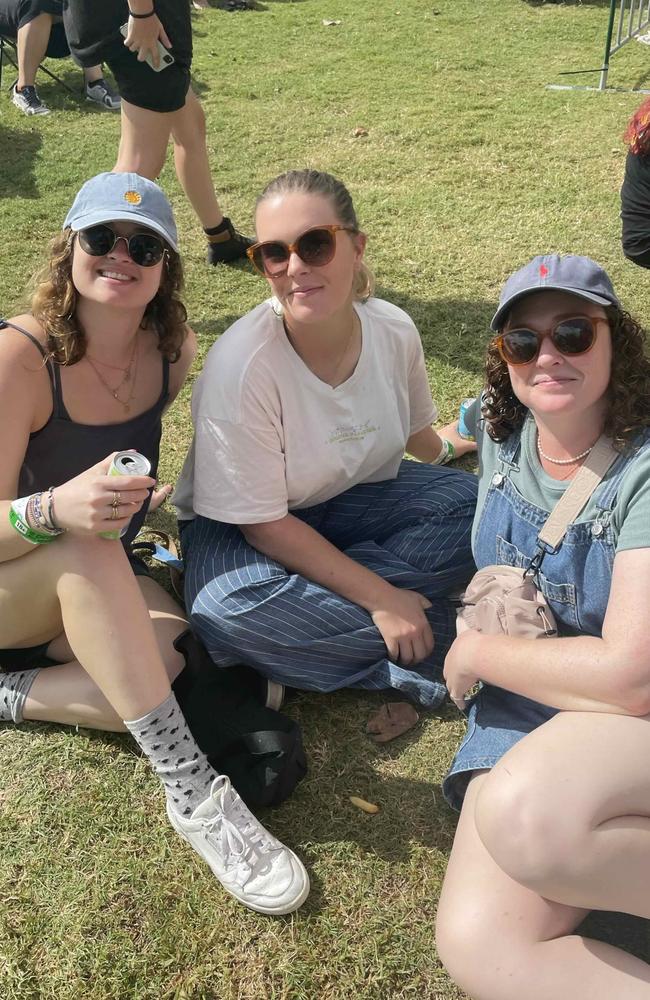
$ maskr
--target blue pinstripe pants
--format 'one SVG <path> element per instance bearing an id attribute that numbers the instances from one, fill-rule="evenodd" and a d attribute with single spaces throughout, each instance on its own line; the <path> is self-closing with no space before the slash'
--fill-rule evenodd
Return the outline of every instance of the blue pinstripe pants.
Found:
<path id="1" fill-rule="evenodd" d="M 433 708 L 446 696 L 441 667 L 455 633 L 455 609 L 445 596 L 468 580 L 475 568 L 469 543 L 477 491 L 477 477 L 461 471 L 403 460 L 395 480 L 357 486 L 322 504 L 292 512 L 348 555 L 394 585 L 418 591 L 433 603 L 426 612 L 436 640 L 432 656 L 408 669 L 389 660 L 383 639 L 366 610 L 300 575 L 288 573 L 282 565 L 248 545 L 238 527 L 200 517 L 181 525 L 185 573 L 185 597 L 192 624 L 219 667 L 243 661 L 270 678 L 296 688 L 323 691 L 352 687 L 375 690 L 394 688 Z"/>

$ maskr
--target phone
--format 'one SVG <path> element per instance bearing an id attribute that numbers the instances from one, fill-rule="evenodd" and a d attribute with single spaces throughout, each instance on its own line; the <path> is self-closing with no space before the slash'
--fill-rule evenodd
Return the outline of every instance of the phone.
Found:
<path id="1" fill-rule="evenodd" d="M 167 48 L 158 39 L 157 44 L 159 56 L 159 66 L 155 66 L 150 56 L 147 57 L 145 61 L 155 72 L 160 72 L 165 69 L 174 64 L 175 60 L 173 56 Z M 121 33 L 125 38 L 128 33 L 128 22 L 119 27 Z"/>

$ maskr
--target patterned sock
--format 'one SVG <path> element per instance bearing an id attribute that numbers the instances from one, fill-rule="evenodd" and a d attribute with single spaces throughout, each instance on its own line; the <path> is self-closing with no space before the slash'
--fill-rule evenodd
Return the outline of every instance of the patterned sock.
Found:
<path id="1" fill-rule="evenodd" d="M 148 759 L 164 786 L 167 797 L 174 811 L 184 816 L 190 816 L 199 804 L 207 798 L 212 781 L 217 776 L 206 757 L 199 749 L 192 735 L 174 694 L 170 692 L 168 698 L 159 706 L 140 719 L 129 721 L 125 720 L 125 724 Z"/>
<path id="2" fill-rule="evenodd" d="M 24 704 L 34 680 L 39 672 L 39 668 L 21 671 L 0 672 L 0 721 L 19 723 L 23 722 L 23 714 Z"/>

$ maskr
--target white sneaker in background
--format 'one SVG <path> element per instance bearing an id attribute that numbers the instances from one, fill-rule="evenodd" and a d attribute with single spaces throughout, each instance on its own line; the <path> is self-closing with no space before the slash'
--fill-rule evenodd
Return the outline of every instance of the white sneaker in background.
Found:
<path id="1" fill-rule="evenodd" d="M 29 85 L 25 85 L 22 89 L 18 90 L 17 83 L 12 87 L 11 94 L 12 103 L 21 110 L 25 115 L 46 115 L 50 113 L 50 109 L 41 101 L 35 86 Z"/>

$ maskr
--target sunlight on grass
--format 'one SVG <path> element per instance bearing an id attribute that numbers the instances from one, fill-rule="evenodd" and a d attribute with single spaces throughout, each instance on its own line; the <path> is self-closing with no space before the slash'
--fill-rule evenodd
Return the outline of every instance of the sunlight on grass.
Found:
<path id="1" fill-rule="evenodd" d="M 599 66 L 609 5 L 599 1 L 557 4 L 518 0 L 260 0 L 255 11 L 233 14 L 211 9 L 195 16 L 195 80 L 207 114 L 211 157 L 224 209 L 244 231 L 251 228 L 254 197 L 271 177 L 289 167 L 318 166 L 341 176 L 353 192 L 381 295 L 408 309 L 421 329 L 434 396 L 445 419 L 455 416 L 459 399 L 478 390 L 489 321 L 502 280 L 535 253 L 556 251 L 588 253 L 606 266 L 630 312 L 650 315 L 650 287 L 645 273 L 624 261 L 620 249 L 618 192 L 625 158 L 620 135 L 640 96 L 623 91 L 602 94 L 546 90 L 566 69 Z M 380 750 L 365 738 L 365 720 L 382 699 L 345 692 L 334 696 L 301 696 L 288 710 L 303 726 L 311 772 L 288 804 L 262 818 L 272 831 L 302 854 L 313 880 L 312 896 L 295 916 L 272 921 L 233 903 L 167 824 L 158 784 L 127 738 L 34 725 L 0 730 L 3 779 L 0 788 L 0 973 L 2 1000 L 333 1000 L 341 998 L 455 1000 L 462 998 L 437 962 L 432 940 L 436 903 L 456 823 L 438 788 L 464 727 L 454 708 L 424 719 L 415 731 Z M 0 302 L 10 315 L 82 181 L 114 163 L 120 119 L 74 99 L 43 78 L 38 88 L 53 112 L 48 118 L 26 119 L 11 104 L 6 89 L 0 96 Z M 200 359 L 223 328 L 265 296 L 265 283 L 246 267 L 209 269 L 204 260 L 204 241 L 169 162 L 160 180 L 176 205 L 186 269 L 189 316 L 200 337 Z M 175 478 L 190 438 L 189 385 L 167 418 L 160 477 Z M 614 58 L 609 83 L 620 88 L 650 86 L 650 51 L 633 42 Z M 380 804 L 378 816 L 364 815 L 349 803 L 352 794 Z M 55 67 L 75 87 L 79 71 L 70 63 Z M 165 510 L 157 522 L 173 531 L 172 516 Z"/>

